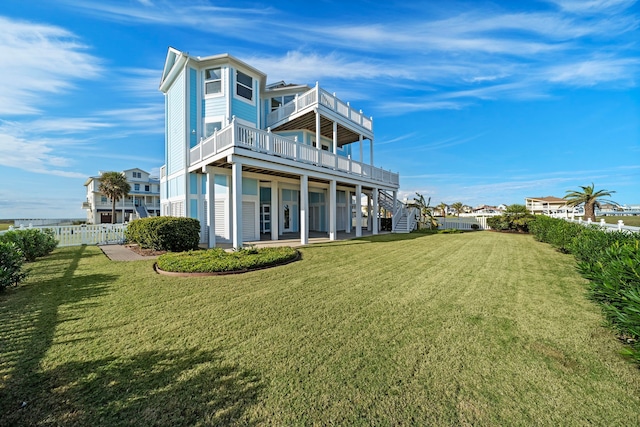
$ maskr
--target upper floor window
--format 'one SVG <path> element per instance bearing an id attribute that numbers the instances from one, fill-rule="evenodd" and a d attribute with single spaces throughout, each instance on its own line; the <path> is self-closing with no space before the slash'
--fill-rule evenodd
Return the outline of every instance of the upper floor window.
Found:
<path id="1" fill-rule="evenodd" d="M 220 130 L 222 127 L 222 123 L 221 121 L 218 121 L 214 122 L 206 122 L 205 125 L 205 138 L 207 138 L 211 136 L 215 131 L 216 130 Z"/>
<path id="2" fill-rule="evenodd" d="M 140 178 L 142 177 L 141 172 L 133 172 L 133 178 Z"/>
<path id="3" fill-rule="evenodd" d="M 213 68 L 205 70 L 205 94 L 218 94 L 222 92 L 222 77 L 221 68 Z"/>
<path id="4" fill-rule="evenodd" d="M 145 192 L 149 192 L 150 191 L 150 187 L 149 185 L 145 185 Z"/>
<path id="5" fill-rule="evenodd" d="M 140 184 L 134 184 L 134 191 L 139 191 L 140 189 Z"/>
<path id="6" fill-rule="evenodd" d="M 252 77 L 237 70 L 236 75 L 236 94 L 239 96 L 251 101 L 253 101 L 253 81 Z"/>
<path id="7" fill-rule="evenodd" d="M 275 97 L 271 99 L 271 111 L 275 110 L 281 106 L 290 102 L 294 100 L 296 96 L 292 95 L 287 95 L 285 96 L 281 96 Z"/>

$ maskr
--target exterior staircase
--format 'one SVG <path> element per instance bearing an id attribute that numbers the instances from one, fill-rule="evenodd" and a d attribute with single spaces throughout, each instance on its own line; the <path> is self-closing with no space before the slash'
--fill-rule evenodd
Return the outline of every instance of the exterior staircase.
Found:
<path id="1" fill-rule="evenodd" d="M 402 202 L 398 200 L 395 200 L 395 212 L 394 209 L 394 198 L 384 191 L 380 189 L 378 199 L 378 204 L 386 210 L 393 213 L 392 226 L 392 233 L 408 233 L 412 231 L 416 228 L 417 224 L 416 216 L 417 216 L 416 208 L 409 208 Z"/>
<path id="2" fill-rule="evenodd" d="M 144 218 L 149 217 L 149 213 L 145 206 L 140 205 L 135 207 L 138 219 L 139 218 Z"/>

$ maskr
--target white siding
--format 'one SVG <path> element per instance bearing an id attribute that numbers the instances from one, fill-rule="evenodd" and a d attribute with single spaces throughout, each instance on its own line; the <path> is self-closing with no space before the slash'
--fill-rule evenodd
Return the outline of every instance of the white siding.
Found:
<path id="1" fill-rule="evenodd" d="M 184 73 L 177 78 L 167 93 L 167 119 L 168 123 L 167 146 L 167 174 L 172 174 L 181 170 L 185 167 L 186 161 L 185 154 L 186 150 L 185 143 L 185 137 L 186 133 L 185 128 L 186 101 L 185 98 L 185 79 Z"/>
<path id="2" fill-rule="evenodd" d="M 249 201 L 242 201 L 242 235 L 243 241 L 249 241 L 256 240 L 256 203 Z"/>

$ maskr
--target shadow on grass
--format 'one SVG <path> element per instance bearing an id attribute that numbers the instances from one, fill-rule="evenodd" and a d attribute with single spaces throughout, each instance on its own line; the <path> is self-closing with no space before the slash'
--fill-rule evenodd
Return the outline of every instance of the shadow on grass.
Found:
<path id="1" fill-rule="evenodd" d="M 162 351 L 141 353 L 130 359 L 108 358 L 87 362 L 70 362 L 36 376 L 37 389 L 33 399 L 24 406 L 4 415 L 2 424 L 9 425 L 128 425 L 155 426 L 248 424 L 242 417 L 257 400 L 261 389 L 259 376 L 222 361 L 220 357 L 211 351 L 186 350 L 182 351 Z"/>
<path id="2" fill-rule="evenodd" d="M 70 251 L 56 252 L 40 261 L 43 265 L 32 263 L 31 282 L 18 288 L 0 302 L 0 426 L 5 423 L 5 415 L 20 405 L 22 401 L 28 400 L 31 393 L 39 388 L 39 381 L 35 373 L 39 370 L 41 361 L 53 343 L 57 325 L 70 319 L 61 319 L 59 313 L 60 306 L 65 305 L 77 309 L 86 308 L 92 299 L 105 294 L 116 276 L 105 274 L 76 275 L 76 271 L 82 258 L 86 257 L 85 251 L 86 247 L 82 246 Z M 51 273 L 42 273 L 49 266 L 58 263 L 56 274 L 50 279 Z M 38 277 L 46 277 L 46 280 L 37 281 Z"/>
<path id="3" fill-rule="evenodd" d="M 323 243 L 315 243 L 305 246 L 305 249 L 314 248 L 319 248 L 333 246 L 340 246 L 357 245 L 365 243 L 382 243 L 414 240 L 422 237 L 431 236 L 438 233 L 429 233 L 413 232 L 411 233 L 390 233 L 360 237 L 347 240 L 336 241 Z"/>

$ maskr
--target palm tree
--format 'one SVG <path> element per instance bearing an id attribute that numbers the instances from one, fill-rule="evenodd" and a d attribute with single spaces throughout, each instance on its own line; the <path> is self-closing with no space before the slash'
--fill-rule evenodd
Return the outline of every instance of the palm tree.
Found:
<path id="1" fill-rule="evenodd" d="M 130 184 L 128 183 L 124 174 L 120 172 L 111 171 L 102 173 L 100 179 L 99 191 L 112 200 L 112 224 L 115 223 L 116 216 L 115 211 L 115 207 L 117 200 L 126 196 L 130 192 L 131 188 Z"/>
<path id="2" fill-rule="evenodd" d="M 598 200 L 604 197 L 609 197 L 616 191 L 602 190 L 595 191 L 593 182 L 591 186 L 579 186 L 583 191 L 568 190 L 563 198 L 567 200 L 567 205 L 573 207 L 584 204 L 585 217 L 594 221 L 596 220 L 595 215 L 595 207 L 600 208 L 600 201 L 614 204 L 618 203 L 608 200 Z"/>
<path id="3" fill-rule="evenodd" d="M 424 196 L 416 192 L 416 197 L 414 197 L 413 203 L 409 204 L 415 207 L 420 211 L 420 218 L 419 223 L 427 226 L 431 229 L 437 229 L 439 224 L 433 213 L 433 209 L 430 205 L 431 197 L 425 202 Z"/>
<path id="4" fill-rule="evenodd" d="M 451 207 L 456 213 L 459 219 L 460 213 L 462 213 L 464 206 L 462 203 L 463 202 L 456 202 L 452 204 Z"/>
<path id="5" fill-rule="evenodd" d="M 443 202 L 440 203 L 440 204 L 436 206 L 436 210 L 437 209 L 441 212 L 442 216 L 442 217 L 446 218 L 447 211 L 448 207 L 448 205 Z"/>

